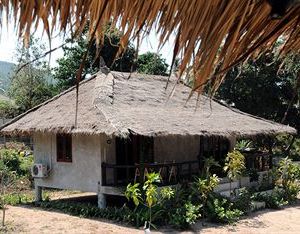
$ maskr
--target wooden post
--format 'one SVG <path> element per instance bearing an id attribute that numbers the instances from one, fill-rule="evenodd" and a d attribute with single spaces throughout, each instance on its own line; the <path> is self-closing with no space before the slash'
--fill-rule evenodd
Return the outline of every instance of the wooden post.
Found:
<path id="1" fill-rule="evenodd" d="M 113 178 L 114 184 L 114 186 L 117 186 L 118 182 L 118 173 L 117 172 L 118 168 L 114 167 L 113 168 L 113 172 L 114 180 Z"/>
<path id="2" fill-rule="evenodd" d="M 104 163 L 102 163 L 102 185 L 105 185 L 103 186 L 107 185 L 106 168 Z"/>

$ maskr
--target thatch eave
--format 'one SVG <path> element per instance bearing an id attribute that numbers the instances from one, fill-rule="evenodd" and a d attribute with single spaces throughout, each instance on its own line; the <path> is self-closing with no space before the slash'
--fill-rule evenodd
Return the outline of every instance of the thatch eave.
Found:
<path id="1" fill-rule="evenodd" d="M 134 135 L 139 135 L 151 137 L 157 137 L 180 136 L 198 136 L 217 137 L 221 137 L 228 138 L 232 137 L 239 138 L 248 138 L 271 137 L 275 137 L 276 135 L 283 134 L 296 135 L 297 133 L 296 129 L 291 128 L 290 130 L 284 131 L 263 131 L 265 132 L 257 131 L 249 132 L 245 133 L 241 132 L 212 132 L 204 131 L 197 134 L 191 134 L 187 132 L 183 133 L 161 132 L 156 132 L 142 133 L 131 131 L 129 128 L 128 131 Z M 108 133 L 106 132 L 98 132 L 86 130 L 74 129 L 59 128 L 41 129 L 36 129 L 32 129 L 24 130 L 20 130 L 16 129 L 12 131 L 6 131 L 0 130 L 0 134 L 4 136 L 31 136 L 36 133 L 51 134 L 61 134 L 84 135 L 91 136 L 96 135 L 106 135 L 109 137 L 116 137 L 127 138 L 131 135 L 127 134 L 123 134 L 119 132 Z"/>

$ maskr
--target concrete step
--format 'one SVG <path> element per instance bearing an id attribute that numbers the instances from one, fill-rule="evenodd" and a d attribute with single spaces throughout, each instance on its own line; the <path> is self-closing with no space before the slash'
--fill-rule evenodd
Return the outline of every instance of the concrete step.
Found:
<path id="1" fill-rule="evenodd" d="M 225 197 L 228 197 L 229 198 L 231 194 L 229 190 L 225 191 L 223 191 L 219 192 L 219 194 Z"/>
<path id="2" fill-rule="evenodd" d="M 214 192 L 220 192 L 218 193 L 225 191 L 225 192 L 230 190 L 230 182 L 226 182 L 228 183 L 220 183 L 214 190 Z M 231 183 L 231 190 L 233 190 L 239 187 L 239 183 L 238 181 L 234 181 L 232 182 Z"/>

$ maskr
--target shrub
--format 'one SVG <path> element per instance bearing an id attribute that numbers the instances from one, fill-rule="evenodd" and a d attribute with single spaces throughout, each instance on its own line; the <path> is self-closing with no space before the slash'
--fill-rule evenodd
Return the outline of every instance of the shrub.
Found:
<path id="1" fill-rule="evenodd" d="M 236 197 L 233 201 L 233 208 L 237 209 L 243 212 L 244 213 L 248 213 L 251 209 L 251 194 L 247 188 L 241 188 L 243 189 L 239 189 L 239 191 Z"/>
<path id="2" fill-rule="evenodd" d="M 184 204 L 185 205 L 180 207 L 175 210 L 175 213 L 171 214 L 170 224 L 171 224 L 177 228 L 179 228 L 181 229 L 189 227 L 189 225 L 194 224 L 199 217 L 201 217 L 200 212 L 201 205 L 194 205 L 189 201 Z"/>
<path id="3" fill-rule="evenodd" d="M 13 193 L 9 193 L 4 196 L 5 203 L 8 205 L 14 205 L 30 203 L 34 200 L 34 198 L 32 194 L 21 194 Z"/>
<path id="4" fill-rule="evenodd" d="M 137 214 L 132 211 L 126 206 L 120 207 L 122 208 L 116 207 L 108 207 L 104 209 L 101 209 L 91 204 L 85 204 L 73 202 L 61 201 L 55 200 L 57 201 L 45 201 L 37 204 L 35 205 L 46 209 L 53 209 L 62 211 L 71 215 L 74 215 L 82 217 L 93 217 L 102 218 L 129 223 L 133 224 L 135 221 L 135 217 Z"/>
<path id="5" fill-rule="evenodd" d="M 169 187 L 164 188 L 159 191 L 157 184 L 160 182 L 160 175 L 157 173 L 147 173 L 147 179 L 141 187 L 139 183 L 129 184 L 126 189 L 125 194 L 126 198 L 133 201 L 136 207 L 135 211 L 140 211 L 142 217 L 147 217 L 146 222 L 149 222 L 149 225 L 152 226 L 153 218 L 157 217 L 157 214 L 164 211 L 160 209 L 162 205 L 165 200 L 170 200 L 174 195 L 174 191 Z M 139 205 L 143 206 L 149 209 L 142 209 L 144 208 L 139 209 Z M 157 212 L 153 212 L 153 208 L 156 208 Z"/>
<path id="6" fill-rule="evenodd" d="M 263 193 L 257 193 L 253 195 L 252 195 L 251 199 L 255 201 L 264 202 L 265 202 L 266 206 L 266 208 L 273 209 L 278 209 L 285 205 L 289 204 L 288 203 L 284 198 L 284 193 L 282 190 L 274 189 L 275 190 L 271 193 L 273 194 Z"/>
<path id="7" fill-rule="evenodd" d="M 32 155 L 26 156 L 23 154 L 19 154 L 19 152 L 15 149 L 5 149 L 5 148 L 0 150 L 0 161 L 2 161 L 3 165 L 6 166 L 9 171 L 13 171 L 16 172 L 17 176 L 22 177 L 20 176 L 25 176 L 28 178 L 32 177 L 31 176 L 30 169 L 33 164 L 33 157 Z"/>
<path id="8" fill-rule="evenodd" d="M 195 182 L 192 184 L 194 192 L 195 195 L 199 197 L 199 198 L 202 202 L 206 202 L 206 200 L 209 194 L 213 192 L 213 191 L 219 183 L 219 179 L 215 174 L 205 179 L 200 178 L 196 178 Z"/>
<path id="9" fill-rule="evenodd" d="M 300 190 L 300 182 L 299 184 L 300 176 L 300 169 L 299 165 L 294 164 L 289 158 L 283 158 L 279 163 L 277 178 L 277 185 L 278 187 L 283 189 L 284 191 L 285 198 L 288 202 L 292 202 L 295 201 Z"/>
<path id="10" fill-rule="evenodd" d="M 207 205 L 207 209 L 208 209 L 207 213 L 210 220 L 217 222 L 226 223 L 233 223 L 237 221 L 243 213 L 241 210 L 233 208 L 233 203 L 224 198 L 223 199 L 215 198 L 212 200 L 208 200 Z"/>

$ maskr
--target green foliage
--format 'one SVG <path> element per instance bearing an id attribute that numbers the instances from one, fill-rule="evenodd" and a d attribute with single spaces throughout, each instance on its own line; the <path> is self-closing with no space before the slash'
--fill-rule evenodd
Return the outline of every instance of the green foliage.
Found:
<path id="1" fill-rule="evenodd" d="M 55 200 L 56 201 L 45 201 L 40 203 L 36 205 L 42 208 L 47 209 L 53 210 L 53 209 L 62 211 L 69 214 L 78 216 L 83 217 L 98 218 L 102 218 L 126 223 L 135 224 L 135 221 L 137 214 L 130 209 L 126 206 L 120 207 L 122 208 L 116 207 L 108 207 L 104 209 L 101 209 L 92 204 L 86 204 L 75 202 L 71 202 Z"/>
<path id="2" fill-rule="evenodd" d="M 119 59 L 114 60 L 119 48 L 120 38 L 121 32 L 116 29 L 107 29 L 105 34 L 104 39 L 103 46 L 97 49 L 97 43 L 94 41 L 89 51 L 88 50 L 88 55 L 84 65 L 82 76 L 84 78 L 87 74 L 91 74 L 95 73 L 99 71 L 100 67 L 104 65 L 101 60 L 103 59 L 106 66 L 112 70 L 126 72 L 131 72 L 134 61 L 136 51 L 130 43 L 126 50 Z M 67 44 L 63 47 L 64 55 L 63 57 L 57 60 L 58 66 L 54 70 L 54 77 L 58 82 L 57 86 L 60 91 L 68 88 L 76 84 L 76 73 L 79 68 L 82 61 L 83 54 L 85 53 L 88 44 L 88 40 L 86 35 L 87 31 L 85 31 L 82 35 L 75 40 L 68 39 L 66 40 Z"/>
<path id="3" fill-rule="evenodd" d="M 210 158 L 205 158 L 204 161 L 203 171 L 204 175 L 202 176 L 205 176 L 207 178 L 211 175 L 210 172 L 211 167 L 220 167 L 220 164 L 212 157 L 208 157 Z"/>
<path id="4" fill-rule="evenodd" d="M 234 67 L 226 76 L 223 83 L 218 91 L 217 97 L 224 100 L 230 104 L 234 103 L 235 107 L 245 112 L 268 119 L 281 122 L 289 104 L 292 100 L 293 106 L 292 104 L 286 118 L 285 123 L 300 129 L 300 115 L 299 94 L 300 90 L 295 94 L 294 90 L 296 85 L 299 69 L 300 71 L 300 58 L 299 54 L 293 54 L 289 55 L 284 58 L 278 58 L 275 53 L 266 53 L 255 60 L 250 60 L 241 67 Z"/>
<path id="5" fill-rule="evenodd" d="M 194 205 L 189 201 L 184 204 L 185 205 L 180 207 L 175 210 L 175 213 L 171 214 L 170 224 L 178 228 L 183 229 L 181 228 L 186 228 L 190 225 L 194 224 L 199 217 L 201 217 L 200 212 L 201 205 Z"/>
<path id="6" fill-rule="evenodd" d="M 234 148 L 235 148 L 235 150 L 241 151 L 245 151 L 247 149 L 252 149 L 253 147 L 253 142 L 249 140 L 239 140 L 241 141 L 237 141 L 237 142 Z"/>
<path id="7" fill-rule="evenodd" d="M 276 143 L 273 149 L 273 151 L 276 155 L 281 157 L 281 156 L 285 157 L 287 156 L 293 160 L 294 161 L 300 161 L 300 138 L 298 137 L 288 135 L 284 134 L 286 135 L 278 135 L 276 138 Z M 294 139 L 292 138 L 295 137 Z M 286 150 L 289 149 L 288 151 Z"/>
<path id="8" fill-rule="evenodd" d="M 300 187 L 300 182 L 299 184 L 300 176 L 300 166 L 293 163 L 292 160 L 287 157 L 281 160 L 277 171 L 278 172 L 277 177 L 278 177 L 277 184 L 280 187 L 284 190 L 285 197 L 287 201 L 291 202 L 295 200 L 296 200 L 298 193 L 299 195 Z"/>
<path id="9" fill-rule="evenodd" d="M 227 200 L 225 199 L 221 199 L 215 198 L 211 201 L 209 200 L 207 204 L 208 210 L 207 214 L 208 214 L 210 219 L 213 221 L 225 223 L 232 223 L 237 221 L 243 214 L 243 212 L 238 209 L 233 208 L 233 204 Z"/>
<path id="10" fill-rule="evenodd" d="M 160 54 L 149 52 L 146 53 L 138 56 L 137 65 L 137 71 L 140 73 L 150 74 L 155 75 L 167 75 L 168 65 L 165 60 L 165 59 L 162 58 Z"/>
<path id="11" fill-rule="evenodd" d="M 219 178 L 214 174 L 206 179 L 198 178 L 196 178 L 196 180 L 193 184 L 194 192 L 204 203 L 208 197 L 213 191 L 219 183 Z"/>
<path id="12" fill-rule="evenodd" d="M 125 192 L 125 195 L 127 199 L 132 199 L 136 207 L 137 206 L 139 205 L 141 200 L 142 200 L 141 192 L 139 188 L 139 185 L 141 184 L 137 183 L 132 185 L 130 184 L 132 183 L 128 184 Z"/>
<path id="13" fill-rule="evenodd" d="M 0 166 L 0 207 L 2 210 L 2 226 L 5 226 L 5 221 L 6 205 L 6 201 L 5 197 L 7 190 L 11 189 L 14 185 L 17 177 L 15 172 L 8 169 L 8 167 L 4 164 L 6 163 L 1 163 Z"/>
<path id="14" fill-rule="evenodd" d="M 226 158 L 225 161 L 224 171 L 227 172 L 227 175 L 230 180 L 238 179 L 242 174 L 245 169 L 245 159 L 244 157 L 239 151 L 235 150 L 233 151 L 228 153 Z"/>
<path id="15" fill-rule="evenodd" d="M 18 177 L 27 176 L 25 177 L 30 178 L 31 176 L 30 170 L 33 164 L 33 157 L 32 155 L 24 156 L 25 155 L 19 153 L 16 149 L 7 149 L 3 148 L 5 149 L 0 149 L 0 162 L 10 171 L 14 171 Z"/>
<path id="16" fill-rule="evenodd" d="M 145 204 L 146 206 L 150 208 L 157 203 L 159 199 L 158 194 L 159 196 L 157 189 L 158 188 L 156 184 L 160 182 L 160 175 L 157 173 L 151 173 L 147 174 L 147 179 L 142 187 L 143 192 L 145 196 L 142 196 L 142 192 L 139 187 L 139 183 L 133 184 L 134 185 L 129 184 L 125 192 L 125 195 L 128 200 L 132 199 L 133 200 L 135 205 L 138 206 L 141 202 Z M 145 197 L 145 200 L 143 200 L 143 197 Z"/>
<path id="17" fill-rule="evenodd" d="M 16 105 L 18 108 L 18 112 L 21 113 L 26 111 L 54 96 L 55 94 L 54 86 L 49 82 L 50 72 L 49 68 L 46 62 L 40 59 L 33 63 L 28 64 L 27 66 L 18 71 L 19 68 L 29 61 L 39 58 L 45 51 L 45 46 L 39 43 L 38 39 L 31 38 L 28 48 L 18 46 L 17 55 L 18 64 L 15 71 L 12 75 L 11 80 L 11 84 L 8 91 L 8 95 L 14 100 Z"/>
<path id="18" fill-rule="evenodd" d="M 256 193 L 250 198 L 254 201 L 265 202 L 266 206 L 266 208 L 274 209 L 278 209 L 282 207 L 283 206 L 288 204 L 288 201 L 285 200 L 284 191 L 282 190 L 276 189 L 275 188 L 271 194 L 265 193 Z"/>
<path id="19" fill-rule="evenodd" d="M 170 200 L 173 196 L 174 198 L 175 192 L 171 187 L 165 187 L 163 188 L 162 188 L 160 192 L 163 199 L 165 199 Z"/>
<path id="20" fill-rule="evenodd" d="M 15 116 L 16 116 L 17 111 L 17 107 L 12 101 L 6 100 L 0 100 L 0 118 L 8 118 L 6 119 L 13 118 Z"/>
<path id="21" fill-rule="evenodd" d="M 234 200 L 233 201 L 233 208 L 237 209 L 243 212 L 244 213 L 248 213 L 251 209 L 251 197 L 252 195 L 247 188 L 241 188 L 238 193 Z"/>
<path id="22" fill-rule="evenodd" d="M 34 198 L 32 194 L 28 194 L 12 193 L 7 193 L 9 194 L 5 194 L 4 199 L 6 204 L 10 205 L 27 204 L 33 202 Z"/>
<path id="23" fill-rule="evenodd" d="M 125 191 L 125 195 L 128 200 L 132 199 L 136 207 L 136 211 L 141 211 L 140 216 L 148 218 L 144 221 L 149 221 L 150 225 L 152 225 L 152 221 L 155 220 L 155 216 L 161 212 L 159 208 L 156 213 L 155 211 L 153 217 L 153 207 L 161 205 L 166 199 L 169 200 L 173 197 L 174 193 L 170 187 L 162 189 L 159 192 L 157 184 L 160 182 L 160 175 L 154 172 L 147 174 L 147 179 L 144 183 L 141 190 L 138 183 L 131 185 L 130 183 Z M 139 209 L 138 207 L 140 204 L 147 207 L 149 210 Z"/>

